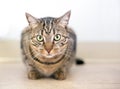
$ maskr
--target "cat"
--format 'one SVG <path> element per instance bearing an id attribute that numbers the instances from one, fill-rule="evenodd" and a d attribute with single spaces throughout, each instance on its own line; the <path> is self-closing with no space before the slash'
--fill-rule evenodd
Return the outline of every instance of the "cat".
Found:
<path id="1" fill-rule="evenodd" d="M 29 24 L 22 32 L 21 37 L 21 46 L 23 61 L 25 64 L 27 68 L 27 74 L 29 79 L 39 79 L 43 77 L 52 77 L 58 80 L 62 80 L 66 79 L 67 76 L 70 68 L 75 61 L 76 60 L 75 56 L 76 52 L 76 35 L 74 31 L 69 27 L 68 26 L 69 21 L 71 13 L 71 11 L 68 11 L 63 15 L 57 18 L 51 17 L 37 18 L 27 13 L 26 12 L 26 17 Z M 80 60 L 76 62 L 82 64 L 84 63 L 82 62 L 84 61 Z"/>

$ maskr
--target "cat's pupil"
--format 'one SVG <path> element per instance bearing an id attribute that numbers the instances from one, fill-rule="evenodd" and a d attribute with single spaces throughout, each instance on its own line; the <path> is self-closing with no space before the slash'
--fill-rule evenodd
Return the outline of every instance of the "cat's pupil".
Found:
<path id="1" fill-rule="evenodd" d="M 59 37 L 57 34 L 56 38 L 58 39 Z"/>

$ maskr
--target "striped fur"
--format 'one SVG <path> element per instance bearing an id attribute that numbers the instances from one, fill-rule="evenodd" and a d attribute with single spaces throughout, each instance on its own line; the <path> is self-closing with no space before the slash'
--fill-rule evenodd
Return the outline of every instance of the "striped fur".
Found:
<path id="1" fill-rule="evenodd" d="M 58 18 L 48 17 L 38 19 L 29 14 L 26 14 L 27 19 L 29 24 L 29 26 L 24 29 L 21 36 L 21 45 L 23 60 L 27 67 L 28 74 L 28 78 L 33 79 L 37 79 L 43 77 L 54 77 L 55 79 L 62 80 L 66 79 L 68 71 L 75 60 L 76 44 L 76 36 L 72 29 L 71 29 L 67 26 L 69 21 L 70 15 L 70 11 Z M 40 36 L 40 40 L 42 36 L 42 39 L 44 40 L 39 41 L 37 40 L 37 36 Z M 55 40 L 55 35 L 56 37 L 60 36 L 60 40 L 59 41 Z"/>

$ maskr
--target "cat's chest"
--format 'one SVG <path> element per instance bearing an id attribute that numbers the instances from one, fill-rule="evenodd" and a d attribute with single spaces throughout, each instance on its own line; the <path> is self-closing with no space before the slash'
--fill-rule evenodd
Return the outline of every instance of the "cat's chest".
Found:
<path id="1" fill-rule="evenodd" d="M 50 76 L 51 75 L 56 71 L 62 66 L 63 62 L 61 60 L 61 62 L 56 64 L 48 65 L 37 63 L 35 64 L 35 68 L 36 67 L 38 71 L 46 76 Z"/>
<path id="2" fill-rule="evenodd" d="M 38 69 L 40 73 L 42 73 L 47 76 L 49 76 L 57 70 L 59 68 L 56 66 L 43 66 L 45 67 L 41 67 Z"/>

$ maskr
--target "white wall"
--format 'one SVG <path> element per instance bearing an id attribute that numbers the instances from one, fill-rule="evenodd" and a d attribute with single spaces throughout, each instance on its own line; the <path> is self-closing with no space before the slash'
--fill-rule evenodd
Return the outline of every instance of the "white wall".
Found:
<path id="1" fill-rule="evenodd" d="M 81 41 L 103 41 L 120 42 L 120 1 L 118 0 L 1 0 L 0 3 L 0 38 L 2 39 L 6 38 L 13 39 L 19 39 L 20 37 L 21 30 L 26 26 L 27 26 L 27 22 L 25 16 L 25 12 L 28 12 L 34 16 L 38 17 L 51 16 L 56 16 L 54 17 L 60 16 L 70 9 L 72 10 L 72 13 L 69 25 L 74 28 L 78 36 L 78 40 Z"/>

